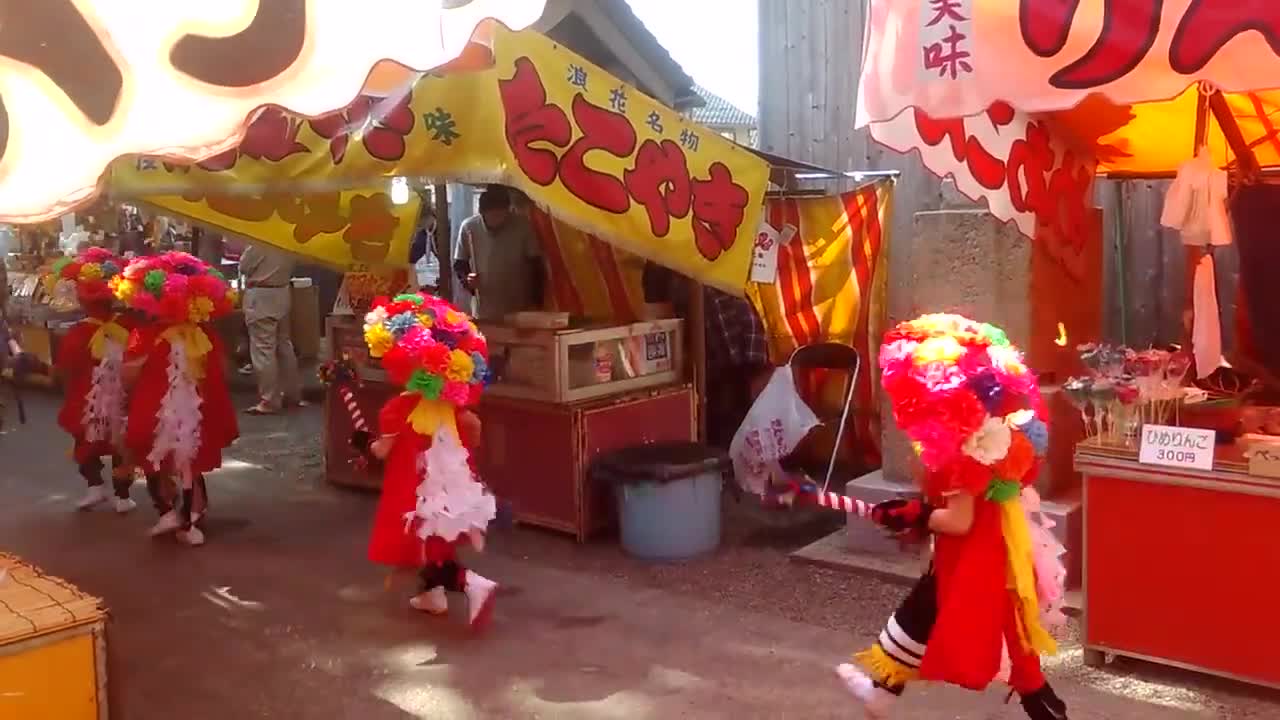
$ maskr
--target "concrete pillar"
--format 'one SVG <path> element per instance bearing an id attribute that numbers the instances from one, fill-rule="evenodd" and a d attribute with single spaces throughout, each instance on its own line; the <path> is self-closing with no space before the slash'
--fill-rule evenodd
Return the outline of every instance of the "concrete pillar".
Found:
<path id="1" fill-rule="evenodd" d="M 1081 433 L 1079 422 L 1057 387 L 1068 376 L 1079 371 L 1074 344 L 1100 338 L 1102 297 L 1102 213 L 1096 210 L 1087 237 L 1064 242 L 1045 233 L 1032 242 L 1011 223 L 1003 223 L 943 183 L 942 209 L 915 213 L 910 237 L 894 237 L 890 252 L 896 257 L 888 287 L 890 315 L 886 326 L 929 312 L 952 312 L 1001 326 L 1026 355 L 1028 364 L 1040 374 L 1044 396 L 1054 421 L 1049 456 L 1037 484 L 1070 552 L 1078 545 L 1072 536 L 1078 534 L 1079 478 L 1072 468 L 1072 451 Z M 873 502 L 915 491 L 920 468 L 908 441 L 895 425 L 887 399 L 881 401 L 883 469 L 849 482 L 848 494 Z M 850 548 L 865 553 L 893 553 L 897 548 L 864 522 L 849 523 Z"/>

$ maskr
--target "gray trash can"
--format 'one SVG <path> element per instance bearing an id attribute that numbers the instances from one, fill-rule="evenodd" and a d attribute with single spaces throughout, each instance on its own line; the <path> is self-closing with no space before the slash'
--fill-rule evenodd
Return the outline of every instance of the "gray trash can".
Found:
<path id="1" fill-rule="evenodd" d="M 720 543 L 721 493 L 724 471 L 730 465 L 727 456 L 720 451 L 693 443 L 639 445 L 598 457 L 592 467 L 592 475 L 596 482 L 609 482 L 613 487 L 618 507 L 621 543 L 626 552 L 641 559 L 657 561 L 679 561 L 714 551 Z"/>

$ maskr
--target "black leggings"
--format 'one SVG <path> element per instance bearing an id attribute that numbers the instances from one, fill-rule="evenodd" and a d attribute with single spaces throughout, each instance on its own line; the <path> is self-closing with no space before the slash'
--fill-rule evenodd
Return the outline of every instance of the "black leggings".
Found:
<path id="1" fill-rule="evenodd" d="M 451 560 L 438 565 L 428 565 L 423 567 L 419 573 L 421 581 L 421 592 L 425 592 L 441 586 L 448 592 L 462 592 L 465 588 L 465 582 L 466 568 L 455 561 Z"/>
<path id="2" fill-rule="evenodd" d="M 193 514 L 203 517 L 208 511 L 208 497 L 206 481 L 203 473 L 195 474 L 192 490 L 184 490 L 179 494 L 171 476 L 162 473 L 147 473 L 146 478 L 148 491 L 156 511 L 162 515 L 172 511 L 180 498 L 182 502 L 182 510 L 185 521 Z"/>
<path id="3" fill-rule="evenodd" d="M 115 496 L 122 499 L 129 499 L 130 489 L 133 483 L 133 477 L 131 473 L 123 477 L 115 476 L 122 471 L 123 460 L 118 454 L 112 454 L 111 460 L 113 475 L 112 479 Z M 79 465 L 79 472 L 86 480 L 89 487 L 97 487 L 104 484 L 103 472 L 106 467 L 101 457 L 94 457 Z"/>

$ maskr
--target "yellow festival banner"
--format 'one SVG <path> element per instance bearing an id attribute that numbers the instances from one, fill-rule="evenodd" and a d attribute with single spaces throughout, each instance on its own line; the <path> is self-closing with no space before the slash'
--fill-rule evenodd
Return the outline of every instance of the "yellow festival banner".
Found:
<path id="1" fill-rule="evenodd" d="M 151 195 L 143 198 L 150 205 L 235 234 L 264 241 L 281 249 L 348 272 L 365 272 L 382 268 L 405 267 L 421 201 L 415 196 L 409 204 L 394 205 L 387 193 L 378 191 L 337 191 L 290 194 L 281 193 L 241 194 L 194 189 L 180 195 Z"/>
<path id="2" fill-rule="evenodd" d="M 391 176 L 430 177 L 437 181 L 496 182 L 515 186 L 558 219 L 620 247 L 729 292 L 743 295 L 769 172 L 767 162 L 694 123 L 534 31 L 515 32 L 491 25 L 493 65 L 482 70 L 427 74 L 401 92 L 385 97 L 363 95 L 344 111 L 308 120 L 269 108 L 254 119 L 241 146 L 192 167 L 122 161 L 113 166 L 112 188 L 118 195 L 187 195 L 203 190 L 206 200 L 231 188 L 240 193 L 336 191 L 386 186 Z M 331 253 L 345 251 L 338 241 L 308 246 L 301 251 L 333 264 L 347 264 Z M 401 258 L 393 240 L 387 258 Z M 213 210 L 219 214 L 241 212 L 230 207 Z M 196 217 L 226 227 L 231 223 Z"/>

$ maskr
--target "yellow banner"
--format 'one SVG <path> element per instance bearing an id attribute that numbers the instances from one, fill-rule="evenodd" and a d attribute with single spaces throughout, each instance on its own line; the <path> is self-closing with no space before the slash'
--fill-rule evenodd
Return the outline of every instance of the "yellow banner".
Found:
<path id="1" fill-rule="evenodd" d="M 392 176 L 431 177 L 438 181 L 499 182 L 517 187 L 559 219 L 632 252 L 737 295 L 743 294 L 769 171 L 765 161 L 664 106 L 534 31 L 513 32 L 496 25 L 492 30 L 494 65 L 484 70 L 424 76 L 404 92 L 385 98 L 362 96 L 342 112 L 309 121 L 271 110 L 254 119 L 240 148 L 191 168 L 173 168 L 155 162 L 148 170 L 127 162 L 117 163 L 112 179 L 114 191 L 142 195 L 183 193 L 188 188 L 309 191 L 372 187 Z"/>
<path id="2" fill-rule="evenodd" d="M 336 191 L 299 194 L 267 193 L 257 195 L 214 192 L 192 189 L 181 195 L 151 195 L 144 198 L 150 205 L 235 234 L 264 241 L 281 249 L 348 272 L 363 272 L 381 268 L 405 266 L 420 206 L 420 199 L 414 195 L 405 205 L 394 205 L 385 192 Z"/>

